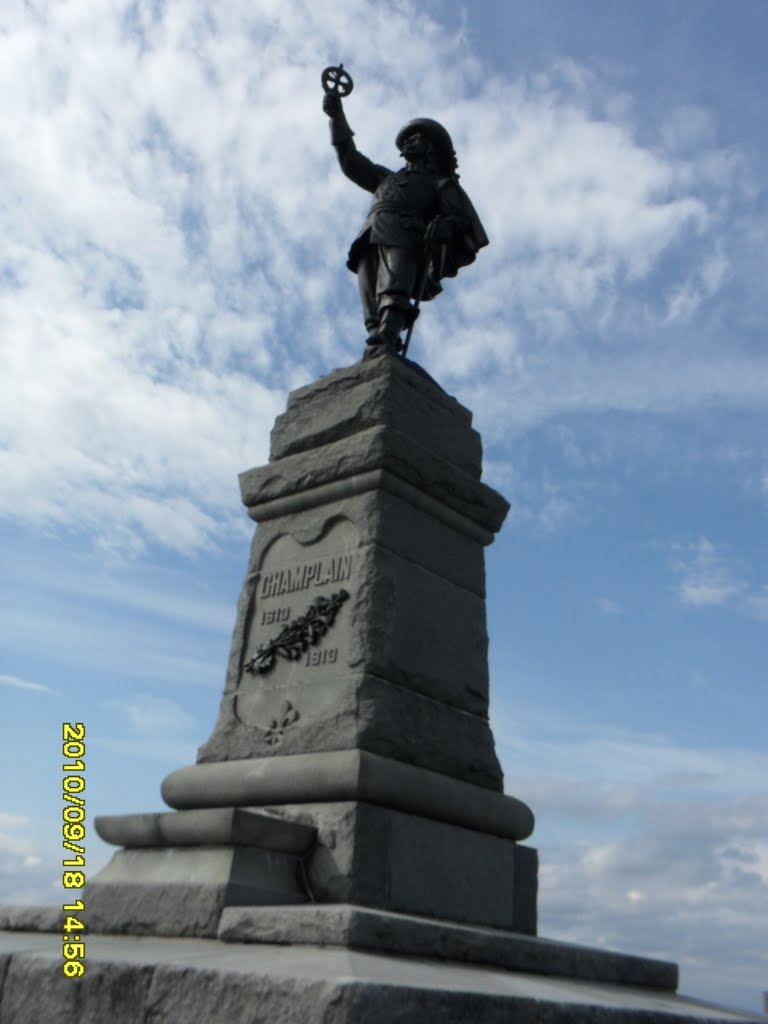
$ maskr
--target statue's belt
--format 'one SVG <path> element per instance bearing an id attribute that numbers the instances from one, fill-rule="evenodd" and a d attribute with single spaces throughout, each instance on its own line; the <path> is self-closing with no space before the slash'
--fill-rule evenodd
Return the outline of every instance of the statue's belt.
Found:
<path id="1" fill-rule="evenodd" d="M 371 208 L 371 212 L 381 212 L 404 213 L 410 216 L 416 217 L 423 219 L 422 214 L 415 207 L 402 203 L 396 203 L 384 201 L 378 201 L 373 203 Z"/>
<path id="2" fill-rule="evenodd" d="M 382 202 L 380 201 L 373 204 L 370 209 L 369 216 L 382 213 L 387 214 L 392 214 L 398 216 L 402 222 L 407 221 L 408 227 L 412 230 L 426 230 L 426 221 L 422 213 L 412 206 L 400 203 Z"/>

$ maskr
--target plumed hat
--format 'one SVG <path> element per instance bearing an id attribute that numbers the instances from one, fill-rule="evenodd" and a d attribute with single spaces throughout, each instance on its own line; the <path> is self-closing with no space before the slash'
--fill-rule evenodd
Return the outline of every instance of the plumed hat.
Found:
<path id="1" fill-rule="evenodd" d="M 399 132 L 395 141 L 400 152 L 404 141 L 415 132 L 419 132 L 433 143 L 437 151 L 442 171 L 447 174 L 453 174 L 457 166 L 457 161 L 451 138 L 446 129 L 438 122 L 429 118 L 417 118 L 408 122 Z"/>

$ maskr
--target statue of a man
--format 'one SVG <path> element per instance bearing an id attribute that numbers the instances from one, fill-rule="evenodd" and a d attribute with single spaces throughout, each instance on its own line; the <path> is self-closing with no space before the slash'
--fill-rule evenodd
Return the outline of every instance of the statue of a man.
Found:
<path id="1" fill-rule="evenodd" d="M 441 291 L 441 278 L 455 276 L 460 268 L 474 261 L 477 251 L 489 241 L 469 198 L 458 183 L 456 158 L 450 136 L 441 124 L 425 117 L 408 122 L 394 140 L 406 166 L 396 172 L 377 164 L 358 152 L 338 94 L 327 91 L 322 107 L 330 119 L 331 137 L 342 171 L 359 186 L 375 195 L 367 219 L 349 251 L 347 267 L 357 274 L 368 345 L 385 347 L 397 352 L 402 350 L 401 332 L 415 321 L 420 301 L 431 299 Z"/>

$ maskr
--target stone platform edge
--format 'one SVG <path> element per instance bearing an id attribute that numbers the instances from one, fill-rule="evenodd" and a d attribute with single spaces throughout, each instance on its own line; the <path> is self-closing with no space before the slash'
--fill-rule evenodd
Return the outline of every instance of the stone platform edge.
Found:
<path id="1" fill-rule="evenodd" d="M 60 936 L 0 931 L 0 1019 L 3 1024 L 46 1024 L 60 1020 L 138 1024 L 356 1024 L 423 1024 L 424 1020 L 476 1024 L 590 1024 L 766 1024 L 768 1017 L 720 1007 L 666 991 L 540 975 L 327 947 L 258 945 L 211 940 L 91 935 L 85 977 L 73 981 L 62 976 Z"/>
<path id="2" fill-rule="evenodd" d="M 506 970 L 656 989 L 675 992 L 678 984 L 678 966 L 671 962 L 539 938 L 493 928 L 473 926 L 345 904 L 325 905 L 228 907 L 223 910 L 217 935 L 222 941 L 271 944 L 332 946 L 502 968 Z"/>
<path id="3" fill-rule="evenodd" d="M 246 944 L 334 947 L 500 968 L 511 971 L 675 992 L 678 985 L 678 966 L 672 962 L 484 927 L 473 926 L 345 904 L 289 906 L 231 906 L 223 909 L 218 929 L 218 939 L 227 945 Z M 0 932 L 59 933 L 64 914 L 51 906 L 0 906 Z"/>

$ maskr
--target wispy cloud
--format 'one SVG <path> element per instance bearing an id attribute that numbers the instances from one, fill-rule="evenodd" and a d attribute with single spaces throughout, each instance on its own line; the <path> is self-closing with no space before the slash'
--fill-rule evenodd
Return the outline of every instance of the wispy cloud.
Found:
<path id="1" fill-rule="evenodd" d="M 499 745 L 506 777 L 515 781 L 510 791 L 529 802 L 537 816 L 537 830 L 530 841 L 540 849 L 540 931 L 551 937 L 664 957 L 682 963 L 682 991 L 727 994 L 737 1006 L 744 1003 L 746 991 L 761 991 L 765 921 L 768 913 L 768 808 L 764 788 L 768 759 L 764 753 L 747 749 L 682 746 L 660 736 L 597 728 L 586 722 L 567 722 L 542 716 L 533 719 L 502 703 L 494 713 L 496 737 L 519 737 Z"/>
<path id="2" fill-rule="evenodd" d="M 0 812 L 0 829 L 4 829 L 21 827 L 27 824 L 29 820 L 27 817 Z"/>
<path id="3" fill-rule="evenodd" d="M 171 737 L 190 732 L 196 720 L 177 702 L 164 697 L 157 697 L 150 694 L 141 693 L 128 700 L 111 700 L 106 702 L 107 707 L 118 714 L 129 731 L 137 735 Z"/>
<path id="4" fill-rule="evenodd" d="M 596 603 L 599 610 L 604 616 L 618 616 L 623 614 L 624 610 L 620 604 L 611 598 L 602 597 L 597 599 Z"/>
<path id="5" fill-rule="evenodd" d="M 697 608 L 719 606 L 725 604 L 741 593 L 745 587 L 745 582 L 736 577 L 728 565 L 724 554 L 716 549 L 715 545 L 705 537 L 693 544 L 676 546 L 673 568 L 680 579 L 677 589 L 677 595 L 682 603 Z"/>
<path id="6" fill-rule="evenodd" d="M 0 888 L 6 879 L 12 878 L 15 884 L 11 887 L 15 890 L 39 879 L 40 875 L 34 870 L 40 868 L 44 861 L 34 843 L 24 835 L 18 833 L 28 828 L 30 824 L 30 818 L 0 812 Z"/>
<path id="7" fill-rule="evenodd" d="M 198 655 L 202 648 L 198 643 L 185 641 L 181 654 L 169 644 L 168 630 L 130 620 L 99 619 L 98 610 L 93 608 L 86 614 L 82 607 L 68 608 L 48 605 L 36 608 L 5 609 L 0 632 L 4 643 L 17 651 L 24 651 L 45 632 L 48 652 L 55 652 L 56 672 L 65 674 L 75 666 L 82 665 L 83 651 L 88 650 L 88 671 L 120 675 L 121 666 L 130 666 L 130 674 L 135 679 L 163 680 L 188 685 L 219 686 L 223 673 L 222 665 L 212 660 L 209 654 Z M 173 634 L 179 645 L 178 634 Z"/>
<path id="8" fill-rule="evenodd" d="M 74 560 L 66 564 L 66 571 L 51 574 L 45 556 L 23 558 L 8 567 L 5 576 L 9 590 L 13 585 L 27 589 L 34 587 L 37 593 L 49 595 L 57 602 L 63 598 L 68 604 L 75 602 L 85 605 L 95 602 L 99 607 L 113 606 L 115 610 L 145 615 L 155 620 L 161 619 L 229 634 L 234 612 L 234 605 L 209 599 L 192 569 L 178 572 L 158 567 L 145 569 L 134 583 L 129 564 L 112 571 L 99 567 L 86 567 Z M 196 582 L 198 586 L 198 593 L 192 589 Z M 125 571 L 121 577 L 120 568 Z"/>
<path id="9" fill-rule="evenodd" d="M 55 695 L 56 691 L 42 684 L 23 679 L 16 676 L 4 674 L 0 674 L 0 685 L 8 686 L 33 692 L 44 693 Z"/>

